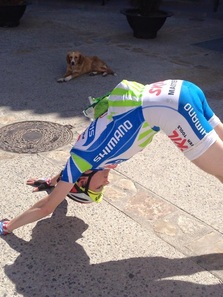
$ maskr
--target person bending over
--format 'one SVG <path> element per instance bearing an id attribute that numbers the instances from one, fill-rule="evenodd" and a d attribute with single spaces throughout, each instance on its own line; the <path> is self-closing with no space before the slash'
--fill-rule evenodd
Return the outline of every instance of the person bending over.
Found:
<path id="1" fill-rule="evenodd" d="M 145 148 L 152 140 L 156 133 L 162 130 L 167 136 L 182 152 L 192 162 L 201 169 L 223 181 L 223 124 L 209 106 L 202 90 L 194 84 L 185 80 L 169 79 L 162 81 L 144 85 L 137 82 L 123 80 L 109 93 L 98 100 L 94 100 L 90 109 L 85 110 L 85 114 L 93 111 L 96 119 L 91 122 L 88 127 L 78 138 L 70 152 L 70 157 L 61 173 L 47 181 L 31 179 L 26 183 L 35 186 L 34 191 L 55 188 L 46 196 L 20 215 L 13 219 L 0 221 L 0 234 L 7 234 L 24 225 L 38 220 L 52 213 L 55 209 L 67 196 L 81 203 L 98 202 L 102 201 L 103 189 L 108 183 L 109 171 L 122 162 L 127 160 Z"/>

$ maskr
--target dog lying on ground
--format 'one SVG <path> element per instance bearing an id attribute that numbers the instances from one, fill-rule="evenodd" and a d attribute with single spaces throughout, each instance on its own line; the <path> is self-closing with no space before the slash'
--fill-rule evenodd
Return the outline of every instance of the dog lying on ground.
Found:
<path id="1" fill-rule="evenodd" d="M 91 75 L 101 74 L 105 76 L 109 74 L 116 75 L 107 65 L 107 64 L 96 56 L 85 56 L 79 52 L 77 51 L 72 51 L 67 53 L 66 59 L 67 63 L 67 67 L 65 75 L 61 78 L 58 79 L 57 82 L 66 82 L 76 78 L 79 76 L 87 73 Z"/>

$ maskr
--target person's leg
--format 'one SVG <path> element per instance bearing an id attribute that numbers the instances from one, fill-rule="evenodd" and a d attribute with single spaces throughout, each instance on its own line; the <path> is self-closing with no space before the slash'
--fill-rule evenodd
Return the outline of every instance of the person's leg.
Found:
<path id="1" fill-rule="evenodd" d="M 192 162 L 196 165 L 201 169 L 217 178 L 223 183 L 223 124 L 217 116 L 216 116 L 211 108 L 208 103 L 204 94 L 202 90 L 198 88 L 197 93 L 199 96 L 200 101 L 202 102 L 203 114 L 205 118 L 210 124 L 213 127 L 219 138 L 204 152 L 201 156 L 194 160 Z M 205 120 L 201 120 L 202 124 L 204 124 Z"/>
<path id="2" fill-rule="evenodd" d="M 223 141 L 219 138 L 207 149 L 208 150 L 201 155 L 201 156 L 194 160 L 192 162 L 201 169 L 206 172 L 214 176 L 220 180 L 223 184 Z"/>
<path id="3" fill-rule="evenodd" d="M 216 132 L 222 141 L 223 141 L 223 123 L 218 124 L 215 128 L 214 128 Z"/>
<path id="4" fill-rule="evenodd" d="M 181 98 L 181 103 L 184 107 L 184 111 L 187 111 L 186 116 L 187 122 L 190 126 L 189 129 L 183 121 L 180 125 L 186 133 L 187 137 L 186 138 L 191 140 L 193 145 L 189 149 L 184 151 L 185 156 L 191 160 L 197 166 L 204 171 L 218 178 L 223 184 L 223 125 L 218 117 L 214 113 L 208 103 L 203 91 L 197 86 L 191 83 L 187 82 L 183 84 Z M 185 113 L 181 114 L 185 117 Z M 197 142 L 197 135 L 199 139 Z M 187 142 L 184 143 L 188 145 Z"/>

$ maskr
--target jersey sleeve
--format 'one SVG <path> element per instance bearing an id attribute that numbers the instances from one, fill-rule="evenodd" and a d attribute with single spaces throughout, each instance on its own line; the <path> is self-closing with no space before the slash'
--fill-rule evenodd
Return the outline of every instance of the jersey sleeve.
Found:
<path id="1" fill-rule="evenodd" d="M 86 161 L 77 155 L 71 152 L 71 155 L 69 159 L 68 159 L 62 174 L 61 180 L 66 182 L 75 183 L 81 175 L 84 172 L 90 169 L 91 169 L 92 166 Z"/>

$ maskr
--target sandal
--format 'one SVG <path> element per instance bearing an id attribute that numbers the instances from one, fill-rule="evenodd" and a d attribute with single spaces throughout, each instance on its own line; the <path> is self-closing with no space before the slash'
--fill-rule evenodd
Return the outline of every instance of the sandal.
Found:
<path id="1" fill-rule="evenodd" d="M 7 228 L 8 221 L 4 220 L 0 221 L 0 235 L 6 235 L 12 233 L 8 231 Z"/>

